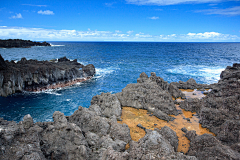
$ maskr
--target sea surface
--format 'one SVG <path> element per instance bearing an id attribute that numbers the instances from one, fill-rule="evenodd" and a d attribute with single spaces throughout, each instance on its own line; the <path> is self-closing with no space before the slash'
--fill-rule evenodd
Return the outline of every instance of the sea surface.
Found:
<path id="1" fill-rule="evenodd" d="M 19 93 L 6 97 L 0 97 L 0 116 L 7 120 L 21 121 L 25 114 L 29 114 L 33 117 L 34 121 L 52 121 L 52 116 L 55 111 L 59 111 L 68 116 L 72 114 L 77 110 L 79 106 L 89 107 L 92 97 L 100 94 L 104 92 L 116 93 L 121 91 L 128 83 L 136 83 L 139 76 L 144 71 L 149 77 L 151 72 L 155 72 L 157 76 L 164 78 L 167 82 L 186 81 L 192 77 L 199 83 L 204 83 L 209 84 L 218 82 L 221 71 L 235 63 L 240 63 L 240 43 L 165 43 L 143 42 L 49 42 L 54 46 L 48 47 L 16 48 L 6 49 L 0 48 L 0 53 L 5 60 L 12 60 L 19 61 L 22 57 L 26 57 L 27 59 L 50 60 L 65 56 L 71 60 L 76 59 L 81 63 L 85 65 L 92 64 L 96 67 L 96 74 L 94 78 L 85 82 L 79 83 L 73 86 L 41 92 L 30 93 L 30 92 Z"/>

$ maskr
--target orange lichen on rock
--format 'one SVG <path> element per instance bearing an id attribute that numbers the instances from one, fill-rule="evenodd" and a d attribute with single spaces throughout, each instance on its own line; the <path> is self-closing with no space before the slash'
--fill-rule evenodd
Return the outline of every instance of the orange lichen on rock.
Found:
<path id="1" fill-rule="evenodd" d="M 186 111 L 177 106 L 176 106 L 179 111 L 182 114 L 180 114 L 176 116 L 172 115 L 175 119 L 175 120 L 169 122 L 159 119 L 151 114 L 147 112 L 147 110 L 131 108 L 132 107 L 123 107 L 122 110 L 122 115 L 121 117 L 122 121 L 117 122 L 122 124 L 124 123 L 128 125 L 130 129 L 130 132 L 132 140 L 137 141 L 145 135 L 145 131 L 136 125 L 140 124 L 147 129 L 155 130 L 154 129 L 154 128 L 158 128 L 160 129 L 165 126 L 169 127 L 175 131 L 178 137 L 179 141 L 178 147 L 178 151 L 186 153 L 188 150 L 190 146 L 190 141 L 185 137 L 185 133 L 181 130 L 184 126 L 187 130 L 195 130 L 198 135 L 201 135 L 205 133 L 211 134 L 215 135 L 213 133 L 209 132 L 209 130 L 201 127 L 201 124 L 199 124 L 199 120 L 196 114 L 189 111 Z"/>

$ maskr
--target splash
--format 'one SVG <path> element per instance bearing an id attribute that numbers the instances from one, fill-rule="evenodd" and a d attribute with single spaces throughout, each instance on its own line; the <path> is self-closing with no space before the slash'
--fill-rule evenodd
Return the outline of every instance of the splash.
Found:
<path id="1" fill-rule="evenodd" d="M 199 65 L 195 66 L 189 65 L 185 65 L 187 66 L 176 66 L 176 67 L 172 69 L 168 69 L 167 71 L 171 73 L 179 74 L 188 75 L 191 77 L 195 76 L 196 77 L 201 77 L 205 79 L 205 80 L 208 84 L 212 83 L 216 83 L 220 78 L 220 76 L 219 76 L 221 73 L 225 68 L 219 67 L 215 67 Z"/>

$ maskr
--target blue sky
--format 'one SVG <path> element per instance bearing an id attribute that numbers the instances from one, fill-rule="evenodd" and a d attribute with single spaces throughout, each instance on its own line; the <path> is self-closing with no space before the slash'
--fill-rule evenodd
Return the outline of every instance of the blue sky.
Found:
<path id="1" fill-rule="evenodd" d="M 240 42 L 240 0 L 146 0 L 70 0 L 66 1 L 54 0 L 49 1 L 45 0 L 0 0 L 0 39 L 17 38 L 28 39 L 36 41 L 40 41 L 44 40 L 49 41 L 145 41 L 168 42 Z"/>

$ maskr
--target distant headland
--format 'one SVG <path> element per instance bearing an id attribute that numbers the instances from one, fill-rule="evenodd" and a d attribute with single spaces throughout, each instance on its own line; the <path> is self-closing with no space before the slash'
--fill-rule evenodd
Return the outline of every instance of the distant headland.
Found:
<path id="1" fill-rule="evenodd" d="M 15 39 L 8 39 L 4 40 L 0 39 L 0 48 L 30 48 L 32 46 L 51 46 L 50 43 L 44 42 L 46 41 L 42 42 L 34 42 L 29 40 Z"/>

